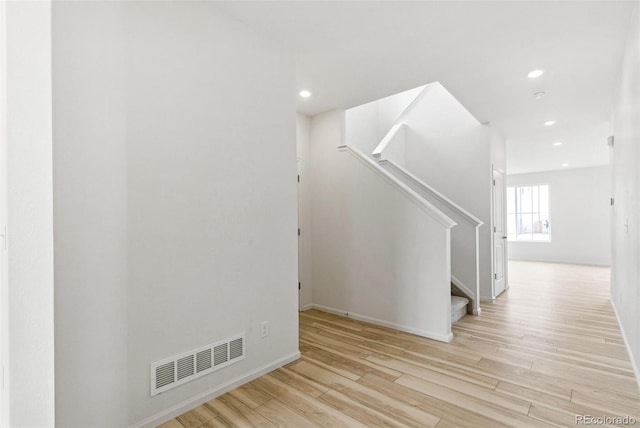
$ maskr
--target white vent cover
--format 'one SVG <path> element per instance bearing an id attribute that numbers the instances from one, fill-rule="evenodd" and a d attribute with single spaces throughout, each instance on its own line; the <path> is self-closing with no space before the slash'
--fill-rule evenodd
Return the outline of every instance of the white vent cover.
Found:
<path id="1" fill-rule="evenodd" d="M 172 357 L 155 362 L 151 364 L 151 396 L 156 395 L 204 375 L 220 369 L 241 360 L 246 358 L 246 342 L 244 333 L 221 341 Z"/>

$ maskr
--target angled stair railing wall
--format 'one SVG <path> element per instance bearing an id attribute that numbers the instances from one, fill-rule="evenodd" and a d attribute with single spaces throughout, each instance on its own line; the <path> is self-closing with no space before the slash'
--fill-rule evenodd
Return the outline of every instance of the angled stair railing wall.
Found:
<path id="1" fill-rule="evenodd" d="M 373 209 L 385 211 L 402 223 L 411 210 L 412 225 L 415 229 L 410 230 L 408 225 L 401 230 L 388 230 L 389 234 L 394 237 L 392 242 L 379 243 L 384 246 L 390 245 L 407 254 L 406 261 L 414 273 L 396 272 L 403 278 L 411 277 L 410 281 L 399 281 L 386 284 L 392 289 L 393 300 L 405 302 L 395 308 L 395 313 L 387 315 L 388 319 L 377 318 L 370 314 L 348 314 L 357 318 L 392 327 L 437 340 L 449 342 L 452 338 L 451 329 L 450 285 L 451 269 L 450 261 L 451 239 L 451 230 L 457 223 L 402 181 L 355 147 L 344 145 L 337 148 L 358 163 L 349 163 L 345 168 L 352 172 L 354 180 L 360 179 L 375 183 L 375 188 L 388 195 L 391 189 L 405 197 L 398 199 L 401 206 L 379 206 L 376 194 L 360 194 L 358 199 Z M 405 248 L 405 243 L 397 233 L 412 236 L 420 247 Z M 373 290 L 358 298 L 379 300 Z M 415 209 L 411 205 L 418 207 L 423 213 L 416 224 Z M 403 319 L 420 320 L 409 326 Z M 381 222 L 379 227 L 384 228 L 389 226 Z M 410 287 L 405 286 L 407 282 L 412 282 Z M 393 306 L 393 302 L 388 302 L 388 306 Z"/>
<path id="2" fill-rule="evenodd" d="M 428 95 L 430 85 L 426 85 L 402 111 L 396 118 L 394 124 L 371 154 L 383 168 L 441 211 L 457 222 L 457 226 L 451 230 L 451 283 L 471 301 L 471 312 L 476 315 L 480 313 L 479 228 L 484 224 L 481 220 L 407 170 L 406 166 L 402 164 L 406 158 L 406 149 L 407 127 L 405 120 L 411 111 L 420 101 Z"/>
<path id="3" fill-rule="evenodd" d="M 385 153 L 385 156 L 394 158 L 395 159 L 405 159 L 405 129 L 406 127 L 404 123 L 396 123 L 389 131 L 374 150 L 371 155 L 377 159 L 381 159 L 382 154 Z"/>
<path id="4" fill-rule="evenodd" d="M 389 172 L 400 179 L 413 190 L 455 221 L 457 225 L 451 232 L 451 282 L 471 300 L 474 314 L 480 314 L 479 265 L 479 228 L 483 225 L 482 221 L 390 159 L 382 159 L 378 162 Z"/>

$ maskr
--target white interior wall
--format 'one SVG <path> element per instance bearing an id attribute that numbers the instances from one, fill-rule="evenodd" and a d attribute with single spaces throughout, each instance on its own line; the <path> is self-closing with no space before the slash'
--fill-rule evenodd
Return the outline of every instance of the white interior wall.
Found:
<path id="1" fill-rule="evenodd" d="M 312 237 L 311 196 L 310 151 L 310 130 L 311 122 L 310 118 L 298 113 L 296 122 L 297 135 L 296 139 L 297 145 L 298 175 L 299 173 L 298 190 L 298 224 L 301 231 L 298 241 L 299 263 L 299 281 L 301 284 L 299 294 L 299 305 L 301 310 L 309 307 L 313 303 L 312 258 Z"/>
<path id="2" fill-rule="evenodd" d="M 375 101 L 345 111 L 345 123 L 350 124 L 345 129 L 345 133 L 346 143 L 351 146 L 356 147 L 364 153 L 370 154 L 380 142 L 381 138 L 378 131 L 379 122 L 378 109 L 378 103 Z"/>
<path id="3" fill-rule="evenodd" d="M 343 142 L 344 111 L 333 111 L 312 117 L 311 129 L 311 182 L 313 230 L 313 305 L 324 310 L 341 313 L 443 340 L 450 339 L 449 300 L 449 263 L 448 234 L 436 222 L 371 169 L 348 153 L 337 150 Z"/>
<path id="4" fill-rule="evenodd" d="M 427 91 L 405 117 L 406 129 L 406 169 L 484 222 L 479 230 L 480 296 L 485 299 L 493 298 L 491 267 L 491 161 L 489 128 L 481 124 L 439 83 L 427 85 Z"/>
<path id="5" fill-rule="evenodd" d="M 387 97 L 383 98 L 375 102 L 378 107 L 378 121 L 377 125 L 378 139 L 377 137 L 378 143 L 382 139 L 396 122 L 396 121 L 402 117 L 407 107 L 411 105 L 421 93 L 426 86 L 421 86 Z"/>
<path id="6" fill-rule="evenodd" d="M 551 242 L 523 242 L 513 241 L 509 242 L 509 258 L 516 260 L 532 260 L 599 265 L 610 265 L 610 225 L 611 167 L 605 166 L 513 175 L 507 177 L 507 186 L 522 186 L 544 184 L 549 184 L 550 224 Z"/>
<path id="7" fill-rule="evenodd" d="M 298 354 L 297 318 L 298 300 L 297 208 L 294 62 L 291 56 L 217 11 L 213 3 L 146 3 L 134 3 L 127 9 L 127 136 L 128 218 L 129 396 L 132 423 L 265 366 L 276 365 Z M 247 330 L 247 359 L 153 398 L 148 395 L 148 363 L 218 340 Z M 258 324 L 269 320 L 271 335 L 261 340 Z"/>
<path id="8" fill-rule="evenodd" d="M 297 347 L 297 227 L 294 63 L 290 55 L 218 11 L 212 3 L 148 2 L 56 2 L 53 7 L 54 135 L 56 266 L 56 423 L 61 426 L 151 426 L 298 356 Z M 247 359 L 152 398 L 149 391 L 149 363 L 246 331 Z M 270 321 L 270 336 L 261 340 L 258 325 L 264 320 Z"/>
<path id="9" fill-rule="evenodd" d="M 506 150 L 506 140 L 494 127 L 490 125 L 489 127 L 490 139 L 491 160 L 494 168 L 500 170 L 506 174 L 507 170 L 507 164 L 506 159 L 507 155 Z"/>
<path id="10" fill-rule="evenodd" d="M 53 96 L 55 272 L 56 409 L 56 426 L 76 427 L 84 425 L 127 426 L 127 308 L 126 293 L 127 259 L 126 236 L 126 128 L 124 74 L 124 4 L 54 2 L 53 7 Z"/>
<path id="11" fill-rule="evenodd" d="M 506 151 L 505 140 L 495 132 L 490 134 L 488 126 L 480 124 L 438 81 L 430 84 L 347 110 L 346 115 L 346 139 L 348 143 L 369 155 L 390 129 L 398 116 L 404 112 L 402 121 L 407 124 L 400 138 L 404 144 L 399 157 L 391 155 L 393 160 L 479 218 L 486 224 L 479 229 L 480 289 L 481 296 L 486 299 L 493 299 L 491 221 L 492 211 L 491 188 L 491 165 L 506 171 Z M 419 99 L 409 111 L 404 111 L 419 95 Z"/>
<path id="12" fill-rule="evenodd" d="M 422 91 L 424 87 L 422 86 L 417 88 L 412 89 L 377 100 L 346 110 L 345 115 L 347 125 L 345 131 L 347 144 L 357 148 L 365 154 L 370 155 L 375 148 L 380 142 L 405 110 L 416 98 Z"/>
<path id="13" fill-rule="evenodd" d="M 54 290 L 52 197 L 51 78 L 51 4 L 44 2 L 2 2 L 4 18 L 1 30 L 6 41 L 3 62 L 3 78 L 2 145 L 3 182 L 6 177 L 6 213 L 8 248 L 6 264 L 3 259 L 2 322 L 3 398 L 1 426 L 19 427 L 54 426 L 54 332 L 53 328 Z"/>
<path id="14" fill-rule="evenodd" d="M 617 313 L 636 373 L 636 377 L 640 386 L 640 266 L 637 262 L 640 258 L 640 165 L 640 88 L 640 7 L 636 6 L 636 9 L 630 20 L 630 29 L 627 40 L 620 76 L 617 99 L 614 109 L 614 132 L 615 140 L 613 152 L 613 194 L 615 204 L 612 210 L 611 227 L 612 250 L 611 257 L 612 274 L 611 293 L 612 302 Z"/>

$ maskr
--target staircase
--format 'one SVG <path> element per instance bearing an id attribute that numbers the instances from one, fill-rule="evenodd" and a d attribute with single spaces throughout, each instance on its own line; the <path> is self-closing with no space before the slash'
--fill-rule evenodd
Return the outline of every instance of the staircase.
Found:
<path id="1" fill-rule="evenodd" d="M 451 230 L 451 277 L 452 285 L 451 308 L 451 324 L 455 322 L 467 313 L 480 314 L 479 267 L 479 254 L 478 250 L 479 228 L 484 224 L 481 220 L 423 181 L 396 162 L 392 158 L 396 156 L 400 158 L 404 157 L 404 139 L 406 126 L 401 122 L 395 124 L 371 154 L 372 158 L 386 171 L 406 185 L 422 198 L 444 214 L 456 222 L 456 226 Z"/>
<path id="2" fill-rule="evenodd" d="M 462 124 L 463 133 L 473 129 L 473 136 L 484 137 L 475 131 L 481 126 L 438 82 L 400 94 L 400 98 L 389 101 L 391 97 L 378 104 L 368 104 L 351 116 L 354 127 L 344 133 L 338 149 L 349 153 L 414 205 L 420 207 L 435 224 L 426 239 L 414 240 L 408 245 L 402 242 L 398 248 L 401 254 L 411 255 L 412 263 L 399 262 L 403 269 L 398 269 L 396 264 L 388 263 L 388 269 L 381 272 L 389 278 L 388 284 L 401 284 L 405 288 L 405 280 L 412 275 L 419 277 L 413 292 L 432 295 L 418 309 L 418 313 L 392 313 L 393 317 L 421 319 L 422 314 L 429 313 L 430 320 L 420 321 L 420 335 L 448 342 L 452 336 L 450 326 L 468 313 L 480 315 L 480 228 L 484 222 L 426 182 L 433 167 L 424 163 L 426 154 L 417 149 L 416 139 L 424 138 L 424 127 L 416 127 L 425 117 L 443 121 L 431 100 L 442 100 L 445 95 L 450 96 L 443 102 L 456 119 L 455 124 Z M 354 190 L 350 195 L 371 206 L 382 197 L 373 201 L 365 200 L 368 194 L 374 195 L 383 189 L 379 186 L 373 187 L 369 178 L 363 176 L 349 186 Z M 392 227 L 386 228 L 388 222 L 385 218 L 379 225 L 369 222 L 376 230 L 387 231 L 393 240 L 404 227 L 391 220 Z M 391 212 L 392 207 L 377 208 L 387 219 L 405 218 L 404 208 Z M 415 303 L 398 289 L 388 296 L 402 302 L 399 306 L 404 308 L 409 302 Z M 382 135 L 380 131 L 387 131 L 375 148 L 368 142 Z M 423 254 L 428 247 L 429 263 L 412 253 Z M 383 264 L 399 253 L 393 252 L 380 259 Z M 417 231 L 425 229 L 420 222 L 413 221 L 412 227 Z M 391 247 L 372 242 L 373 248 L 382 250 Z M 451 129 L 453 122 L 448 119 L 441 123 Z M 443 138 L 438 127 L 434 135 L 438 138 Z M 405 331 L 416 331 L 415 327 L 409 326 Z M 428 306 L 436 311 L 425 312 Z M 375 301 L 375 295 L 366 295 Z M 434 240 L 445 240 L 437 244 Z M 434 165 L 439 160 L 434 157 Z"/>
<path id="3" fill-rule="evenodd" d="M 465 315 L 467 314 L 467 306 L 469 303 L 469 299 L 460 296 L 456 296 L 452 295 L 451 298 L 451 324 L 455 323 Z"/>
<path id="4" fill-rule="evenodd" d="M 480 314 L 479 267 L 479 254 L 478 250 L 479 228 L 483 225 L 482 221 L 396 163 L 392 160 L 384 158 L 384 153 L 377 157 L 380 166 L 407 185 L 419 195 L 458 224 L 451 230 L 451 279 L 457 295 L 468 298 L 471 303 L 469 313 Z"/>

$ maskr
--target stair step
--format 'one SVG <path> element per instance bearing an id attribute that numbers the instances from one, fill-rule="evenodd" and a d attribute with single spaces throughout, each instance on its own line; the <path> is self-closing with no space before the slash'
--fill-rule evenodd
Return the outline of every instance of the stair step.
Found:
<path id="1" fill-rule="evenodd" d="M 457 310 L 464 307 L 469 303 L 469 299 L 459 296 L 451 296 L 451 307 L 452 311 Z"/>
<path id="2" fill-rule="evenodd" d="M 454 323 L 464 316 L 467 312 L 467 305 L 470 300 L 464 297 L 456 296 L 451 296 L 451 323 Z"/>

